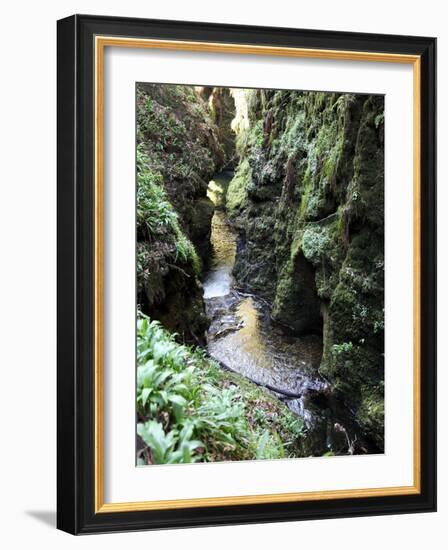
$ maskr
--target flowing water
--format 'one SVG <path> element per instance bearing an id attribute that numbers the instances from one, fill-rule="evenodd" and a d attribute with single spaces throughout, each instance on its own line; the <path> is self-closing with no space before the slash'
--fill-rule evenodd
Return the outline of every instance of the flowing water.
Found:
<path id="1" fill-rule="evenodd" d="M 348 409 L 331 397 L 328 385 L 318 373 L 322 350 L 322 337 L 318 335 L 292 336 L 284 333 L 281 328 L 271 321 L 270 306 L 262 297 L 241 292 L 237 289 L 232 274 L 236 253 L 237 234 L 228 221 L 223 205 L 223 194 L 231 178 L 232 173 L 221 173 L 209 184 L 209 196 L 217 206 L 213 217 L 211 234 L 212 254 L 210 267 L 205 277 L 203 285 L 207 313 L 211 321 L 207 336 L 207 348 L 210 355 L 233 370 L 258 383 L 278 390 L 275 394 L 285 402 L 291 410 L 303 419 L 307 431 L 304 447 L 304 455 L 320 456 L 329 452 L 337 454 L 372 452 L 372 448 L 360 432 Z"/>

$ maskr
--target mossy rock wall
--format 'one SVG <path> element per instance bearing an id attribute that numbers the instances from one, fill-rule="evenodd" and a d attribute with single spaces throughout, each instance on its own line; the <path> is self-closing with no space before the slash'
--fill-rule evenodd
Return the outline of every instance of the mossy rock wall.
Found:
<path id="1" fill-rule="evenodd" d="M 218 138 L 224 150 L 224 162 L 223 167 L 227 169 L 231 169 L 235 167 L 237 157 L 235 143 L 235 133 L 232 128 L 232 122 L 235 116 L 235 101 L 230 88 L 214 87 L 211 92 L 208 100 L 211 111 L 212 119 L 218 129 Z"/>
<path id="2" fill-rule="evenodd" d="M 240 230 L 239 249 L 234 273 L 240 286 L 263 294 L 272 301 L 272 316 L 297 332 L 323 330 L 323 355 L 320 370 L 353 410 L 359 422 L 381 447 L 383 443 L 384 413 L 384 189 L 384 98 L 380 96 L 329 93 L 254 90 L 245 92 L 250 124 L 238 132 L 237 143 L 240 162 L 227 194 L 227 205 L 231 219 Z"/>
<path id="3" fill-rule="evenodd" d="M 176 332 L 184 339 L 194 341 L 202 339 L 207 323 L 204 309 L 200 279 L 202 263 L 208 258 L 213 204 L 206 196 L 208 182 L 225 161 L 225 154 L 218 137 L 218 127 L 214 124 L 208 104 L 192 86 L 137 84 L 137 158 L 138 170 L 137 211 L 137 300 L 143 312 L 162 322 L 166 328 Z"/>

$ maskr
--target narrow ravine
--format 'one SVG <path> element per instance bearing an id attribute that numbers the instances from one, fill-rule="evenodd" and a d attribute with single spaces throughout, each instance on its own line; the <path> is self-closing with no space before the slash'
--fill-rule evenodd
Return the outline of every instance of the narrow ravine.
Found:
<path id="1" fill-rule="evenodd" d="M 316 334 L 293 336 L 284 333 L 281 327 L 271 321 L 270 304 L 259 296 L 239 291 L 232 274 L 237 251 L 237 233 L 228 221 L 223 200 L 227 186 L 233 175 L 230 171 L 216 176 L 210 183 L 208 193 L 215 205 L 211 234 L 212 255 L 209 268 L 203 282 L 206 311 L 211 323 L 207 333 L 207 352 L 215 359 L 232 370 L 261 385 L 285 391 L 277 394 L 294 413 L 303 418 L 307 432 L 304 444 L 304 456 L 321 456 L 326 453 L 339 454 L 373 452 L 371 445 L 363 436 L 347 409 L 332 397 L 327 383 L 318 373 L 322 350 L 322 337 Z M 284 393 L 301 395 L 297 398 L 286 397 Z"/>
<path id="2" fill-rule="evenodd" d="M 137 87 L 137 293 L 139 333 L 137 412 L 143 464 L 182 462 L 274 459 L 384 452 L 384 97 L 362 94 L 144 84 Z M 155 440 L 170 443 L 170 452 L 159 452 Z M 185 381 L 172 393 L 172 385 L 181 371 Z M 152 377 L 153 367 L 161 377 Z"/>

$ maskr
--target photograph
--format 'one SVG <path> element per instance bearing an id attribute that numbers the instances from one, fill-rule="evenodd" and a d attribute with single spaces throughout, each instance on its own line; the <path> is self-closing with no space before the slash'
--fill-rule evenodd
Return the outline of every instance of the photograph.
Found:
<path id="1" fill-rule="evenodd" d="M 437 368 L 448 326 L 448 257 L 444 237 L 448 232 L 448 184 L 448 167 L 443 154 L 448 148 L 448 101 L 448 30 L 443 2 L 401 3 L 379 0 L 367 7 L 354 0 L 312 2 L 152 2 L 107 0 L 50 2 L 17 1 L 3 4 L 1 126 L 4 134 L 1 213 L 2 413 L 2 548 L 33 550 L 122 550 L 123 546 L 146 550 L 272 550 L 284 543 L 308 550 L 440 549 L 448 526 L 448 476 L 439 464 L 448 456 L 448 410 L 439 396 L 448 385 L 448 368 Z"/>
<path id="2" fill-rule="evenodd" d="M 436 510 L 436 37 L 385 32 L 351 32 L 328 21 L 327 28 L 262 26 L 250 14 L 245 24 L 100 15 L 72 15 L 58 20 L 57 29 L 57 381 L 57 528 L 71 534 L 84 534 L 429 512 Z M 334 540 L 347 540 L 345 528 Z"/>
<path id="3" fill-rule="evenodd" d="M 136 465 L 151 465 L 308 458 L 385 453 L 384 305 L 384 148 L 385 108 L 384 95 L 351 93 L 347 91 L 310 91 L 136 82 L 135 88 L 136 114 L 136 181 L 122 182 L 136 188 Z"/>

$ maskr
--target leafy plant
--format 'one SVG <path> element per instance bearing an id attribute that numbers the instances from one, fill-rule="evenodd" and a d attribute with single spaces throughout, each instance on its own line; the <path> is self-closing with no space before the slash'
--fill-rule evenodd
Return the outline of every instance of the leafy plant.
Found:
<path id="1" fill-rule="evenodd" d="M 137 429 L 138 433 L 143 440 L 151 449 L 152 457 L 155 464 L 189 463 L 197 461 L 200 457 L 193 454 L 196 449 L 202 446 L 202 442 L 191 439 L 192 431 L 192 427 L 186 425 L 179 433 L 175 428 L 166 434 L 162 425 L 155 421 L 151 420 L 143 424 L 138 424 Z"/>
<path id="2" fill-rule="evenodd" d="M 332 350 L 334 355 L 340 355 L 344 353 L 348 353 L 352 351 L 354 347 L 352 342 L 344 342 L 340 344 L 335 344 L 332 346 Z"/>
<path id="3" fill-rule="evenodd" d="M 137 231 L 144 234 L 145 240 L 152 240 L 163 239 L 166 245 L 173 244 L 167 250 L 171 250 L 171 254 L 173 263 L 187 264 L 191 263 L 197 274 L 201 268 L 200 261 L 194 246 L 182 230 L 178 216 L 167 196 L 162 175 L 151 168 L 149 158 L 141 143 L 137 148 L 137 211 L 136 215 Z"/>
<path id="4" fill-rule="evenodd" d="M 300 423 L 286 407 L 266 395 L 258 388 L 232 374 L 224 373 L 216 363 L 207 357 L 204 350 L 190 348 L 176 342 L 175 335 L 171 335 L 158 323 L 139 313 L 137 324 L 137 406 L 138 420 L 137 431 L 146 447 L 139 455 L 138 462 L 158 464 L 189 463 L 200 461 L 263 458 L 281 458 L 285 456 L 285 449 L 292 447 L 303 434 Z M 264 404 L 270 412 L 266 414 L 259 412 L 254 415 L 252 408 L 258 404 Z M 281 438 L 277 432 L 283 433 Z"/>

